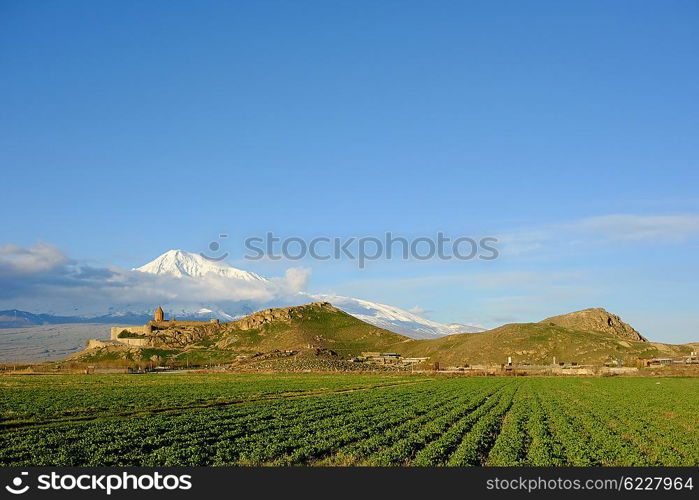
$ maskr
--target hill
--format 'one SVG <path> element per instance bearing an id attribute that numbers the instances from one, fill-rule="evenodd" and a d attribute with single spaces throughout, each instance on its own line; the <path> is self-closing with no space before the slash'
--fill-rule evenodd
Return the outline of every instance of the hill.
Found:
<path id="1" fill-rule="evenodd" d="M 611 334 L 617 337 L 635 341 L 648 342 L 643 336 L 630 325 L 621 320 L 619 316 L 610 313 L 602 308 L 591 308 L 566 314 L 552 317 L 540 321 L 541 324 L 555 325 L 580 331 L 600 332 Z"/>
<path id="2" fill-rule="evenodd" d="M 637 358 L 646 358 L 689 355 L 692 350 L 691 345 L 674 345 L 649 342 L 638 334 L 642 340 L 631 339 L 624 334 L 601 331 L 595 329 L 583 330 L 585 326 L 581 325 L 576 328 L 562 326 L 549 319 L 538 323 L 509 324 L 485 332 L 462 335 L 455 335 L 427 341 L 416 341 L 404 347 L 402 354 L 413 356 L 429 356 L 431 361 L 438 361 L 445 365 L 480 364 L 499 364 L 507 362 L 509 356 L 515 363 L 552 364 L 555 356 L 556 362 L 587 364 L 599 364 L 616 359 L 621 359 L 630 364 Z M 576 324 L 565 315 L 556 318 L 567 318 L 561 321 L 565 324 Z"/>
<path id="3" fill-rule="evenodd" d="M 405 357 L 426 357 L 445 366 L 506 363 L 509 356 L 517 363 L 544 364 L 558 363 L 598 364 L 617 359 L 629 364 L 640 358 L 686 356 L 694 349 L 692 345 L 677 346 L 650 342 L 618 317 L 602 309 L 589 309 L 547 319 L 537 323 L 508 324 L 482 333 L 459 334 L 428 340 L 414 340 L 364 322 L 326 302 L 317 302 L 302 306 L 262 310 L 236 321 L 221 324 L 176 322 L 164 329 L 158 329 L 149 337 L 148 346 L 139 348 L 119 344 L 95 343 L 96 347 L 74 356 L 73 360 L 94 363 L 119 360 L 140 363 L 151 360 L 200 364 L 263 361 L 294 358 L 348 360 L 365 352 L 396 352 Z"/>
<path id="4" fill-rule="evenodd" d="M 157 356 L 158 363 L 162 361 L 185 363 L 225 363 L 245 358 L 264 360 L 271 358 L 295 356 L 348 359 L 367 351 L 397 351 L 414 340 L 361 321 L 326 302 L 318 302 L 301 306 L 263 310 L 236 321 L 219 324 L 204 323 L 194 326 L 185 325 L 157 331 L 147 347 L 134 347 L 105 342 L 94 342 L 94 347 L 69 358 L 74 362 L 96 363 L 105 362 L 116 364 L 123 362 L 136 364 L 150 361 Z"/>
<path id="5" fill-rule="evenodd" d="M 226 349 L 271 351 L 276 350 L 324 349 L 331 350 L 344 358 L 358 355 L 363 351 L 390 350 L 411 342 L 409 338 L 372 325 L 358 319 L 326 302 L 317 302 L 302 306 L 270 309 L 255 313 L 240 320 L 224 325 L 220 339 L 216 345 Z"/>

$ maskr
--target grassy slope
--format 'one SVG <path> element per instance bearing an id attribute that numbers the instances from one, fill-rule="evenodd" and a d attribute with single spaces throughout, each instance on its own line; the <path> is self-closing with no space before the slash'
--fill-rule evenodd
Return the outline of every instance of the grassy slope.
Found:
<path id="1" fill-rule="evenodd" d="M 629 361 L 639 357 L 647 358 L 664 355 L 688 354 L 692 349 L 687 346 L 677 346 L 625 340 L 612 335 L 599 332 L 580 331 L 556 326 L 537 323 L 523 323 L 507 325 L 481 333 L 453 335 L 434 340 L 418 341 L 408 344 L 402 350 L 402 354 L 413 356 L 430 356 L 433 361 L 457 365 L 464 363 L 472 364 L 491 363 L 505 363 L 510 355 L 515 362 L 544 363 L 552 363 L 554 355 L 557 362 L 601 363 L 610 359 L 619 358 Z"/>
<path id="2" fill-rule="evenodd" d="M 357 355 L 364 351 L 402 350 L 405 345 L 414 341 L 398 334 L 373 326 L 337 309 L 308 305 L 297 308 L 302 313 L 290 321 L 279 321 L 264 325 L 260 328 L 249 330 L 239 330 L 234 323 L 228 325 L 222 344 L 229 348 L 254 351 L 291 350 L 305 349 L 309 346 L 331 349 L 341 356 L 350 357 Z"/>
<path id="3" fill-rule="evenodd" d="M 435 339 L 415 341 L 365 323 L 337 309 L 308 305 L 297 308 L 303 314 L 289 322 L 274 322 L 258 330 L 242 331 L 232 329 L 228 337 L 237 339 L 233 345 L 239 349 L 251 348 L 263 351 L 278 350 L 297 350 L 309 345 L 331 349 L 343 357 L 351 357 L 363 351 L 394 351 L 406 356 L 425 357 L 450 365 L 492 363 L 504 363 L 510 355 L 516 362 L 551 363 L 555 355 L 557 362 L 600 363 L 614 359 L 622 359 L 628 363 L 638 358 L 688 355 L 693 347 L 689 345 L 683 346 L 636 341 L 620 337 L 612 333 L 589 331 L 547 323 L 533 323 L 511 324 L 477 334 L 461 334 Z"/>
<path id="4" fill-rule="evenodd" d="M 211 337 L 184 350 L 159 349 L 127 350 L 108 348 L 81 353 L 74 360 L 92 363 L 122 361 L 146 361 L 154 354 L 185 364 L 227 363 L 234 360 L 240 354 L 289 350 L 300 351 L 302 356 L 314 353 L 308 347 L 330 349 L 343 358 L 350 358 L 364 351 L 395 351 L 405 356 L 426 357 L 446 365 L 505 363 L 510 355 L 515 362 L 524 362 L 550 364 L 555 356 L 557 362 L 600 363 L 613 359 L 622 359 L 629 364 L 639 357 L 674 356 L 689 354 L 692 345 L 679 346 L 629 340 L 608 333 L 578 330 L 548 323 L 533 323 L 511 324 L 481 333 L 453 335 L 437 339 L 416 341 L 366 323 L 333 307 L 310 304 L 294 308 L 291 319 L 273 321 L 255 329 L 243 330 L 238 322 L 223 324 Z"/>
<path id="5" fill-rule="evenodd" d="M 233 362 L 239 354 L 267 353 L 273 351 L 300 351 L 304 354 L 317 348 L 333 350 L 340 357 L 351 358 L 365 351 L 401 351 L 404 345 L 413 341 L 398 334 L 368 324 L 344 312 L 331 307 L 322 307 L 312 304 L 294 308 L 294 317 L 287 321 L 278 320 L 255 329 L 243 330 L 234 322 L 222 325 L 221 329 L 212 330 L 211 337 L 182 349 L 165 347 L 156 349 L 113 346 L 85 351 L 71 357 L 70 362 L 111 365 L 130 364 L 147 361 L 157 354 L 163 361 L 173 361 L 184 365 L 188 364 L 201 365 Z"/>

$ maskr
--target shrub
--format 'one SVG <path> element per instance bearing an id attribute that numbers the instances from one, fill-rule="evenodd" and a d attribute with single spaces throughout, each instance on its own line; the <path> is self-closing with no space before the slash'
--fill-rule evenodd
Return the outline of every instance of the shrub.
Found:
<path id="1" fill-rule="evenodd" d="M 146 336 L 142 334 L 138 334 L 133 332 L 131 332 L 126 329 L 124 329 L 118 334 L 117 338 L 145 338 Z"/>

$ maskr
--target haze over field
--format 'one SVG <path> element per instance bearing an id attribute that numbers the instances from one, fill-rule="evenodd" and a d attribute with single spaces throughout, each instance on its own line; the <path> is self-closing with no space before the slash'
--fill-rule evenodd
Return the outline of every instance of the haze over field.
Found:
<path id="1" fill-rule="evenodd" d="M 105 324 L 55 324 L 14 328 L 0 329 L 0 363 L 31 363 L 60 360 L 83 349 L 88 339 L 94 339 L 109 340 L 110 326 Z"/>

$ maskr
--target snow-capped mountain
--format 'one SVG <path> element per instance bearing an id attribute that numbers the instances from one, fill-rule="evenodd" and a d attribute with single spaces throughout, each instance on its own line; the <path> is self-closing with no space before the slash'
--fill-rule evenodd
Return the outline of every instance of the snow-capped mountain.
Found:
<path id="1" fill-rule="evenodd" d="M 415 339 L 424 339 L 460 333 L 476 333 L 485 330 L 479 327 L 455 323 L 444 324 L 427 319 L 409 311 L 393 306 L 376 303 L 360 299 L 333 295 L 325 295 L 315 294 L 311 296 L 316 300 L 326 301 L 363 321 Z"/>
<path id="2" fill-rule="evenodd" d="M 265 278 L 255 273 L 237 269 L 221 262 L 213 261 L 200 255 L 191 253 L 176 249 L 168 251 L 152 261 L 140 267 L 132 270 L 157 275 L 167 275 L 181 278 L 184 277 L 199 278 L 212 274 L 229 278 L 246 281 L 269 281 Z"/>
<path id="3" fill-rule="evenodd" d="M 180 250 L 170 250 L 149 263 L 128 271 L 118 271 L 114 283 L 127 284 L 129 302 L 108 303 L 104 309 L 92 305 L 91 313 L 79 315 L 32 314 L 14 310 L 0 311 L 0 328 L 41 324 L 87 323 L 118 324 L 142 324 L 150 319 L 156 306 L 161 305 L 169 318 L 206 320 L 216 318 L 225 321 L 234 320 L 265 308 L 296 306 L 316 301 L 326 301 L 365 322 L 416 339 L 434 338 L 457 333 L 479 332 L 484 329 L 468 325 L 439 323 L 397 307 L 344 296 L 300 292 L 295 284 L 284 278 L 269 279 L 254 273 L 232 267 L 223 262 L 212 261 L 200 255 Z"/>
<path id="4" fill-rule="evenodd" d="M 458 324 L 447 324 L 436 322 L 400 308 L 356 298 L 321 294 L 310 294 L 301 292 L 282 300 L 260 304 L 256 307 L 252 302 L 228 304 L 224 307 L 207 304 L 199 304 L 189 307 L 172 304 L 162 304 L 167 314 L 181 318 L 214 317 L 224 320 L 235 319 L 260 309 L 270 307 L 297 305 L 313 301 L 329 301 L 339 308 L 363 321 L 415 339 L 431 338 L 458 333 L 469 333 L 483 331 L 480 327 Z M 233 287 L 249 284 L 271 285 L 273 281 L 257 274 L 234 268 L 222 262 L 214 262 L 199 255 L 180 250 L 170 250 L 149 263 L 133 270 L 154 275 L 200 279 L 213 275 L 230 279 L 226 286 Z"/>

